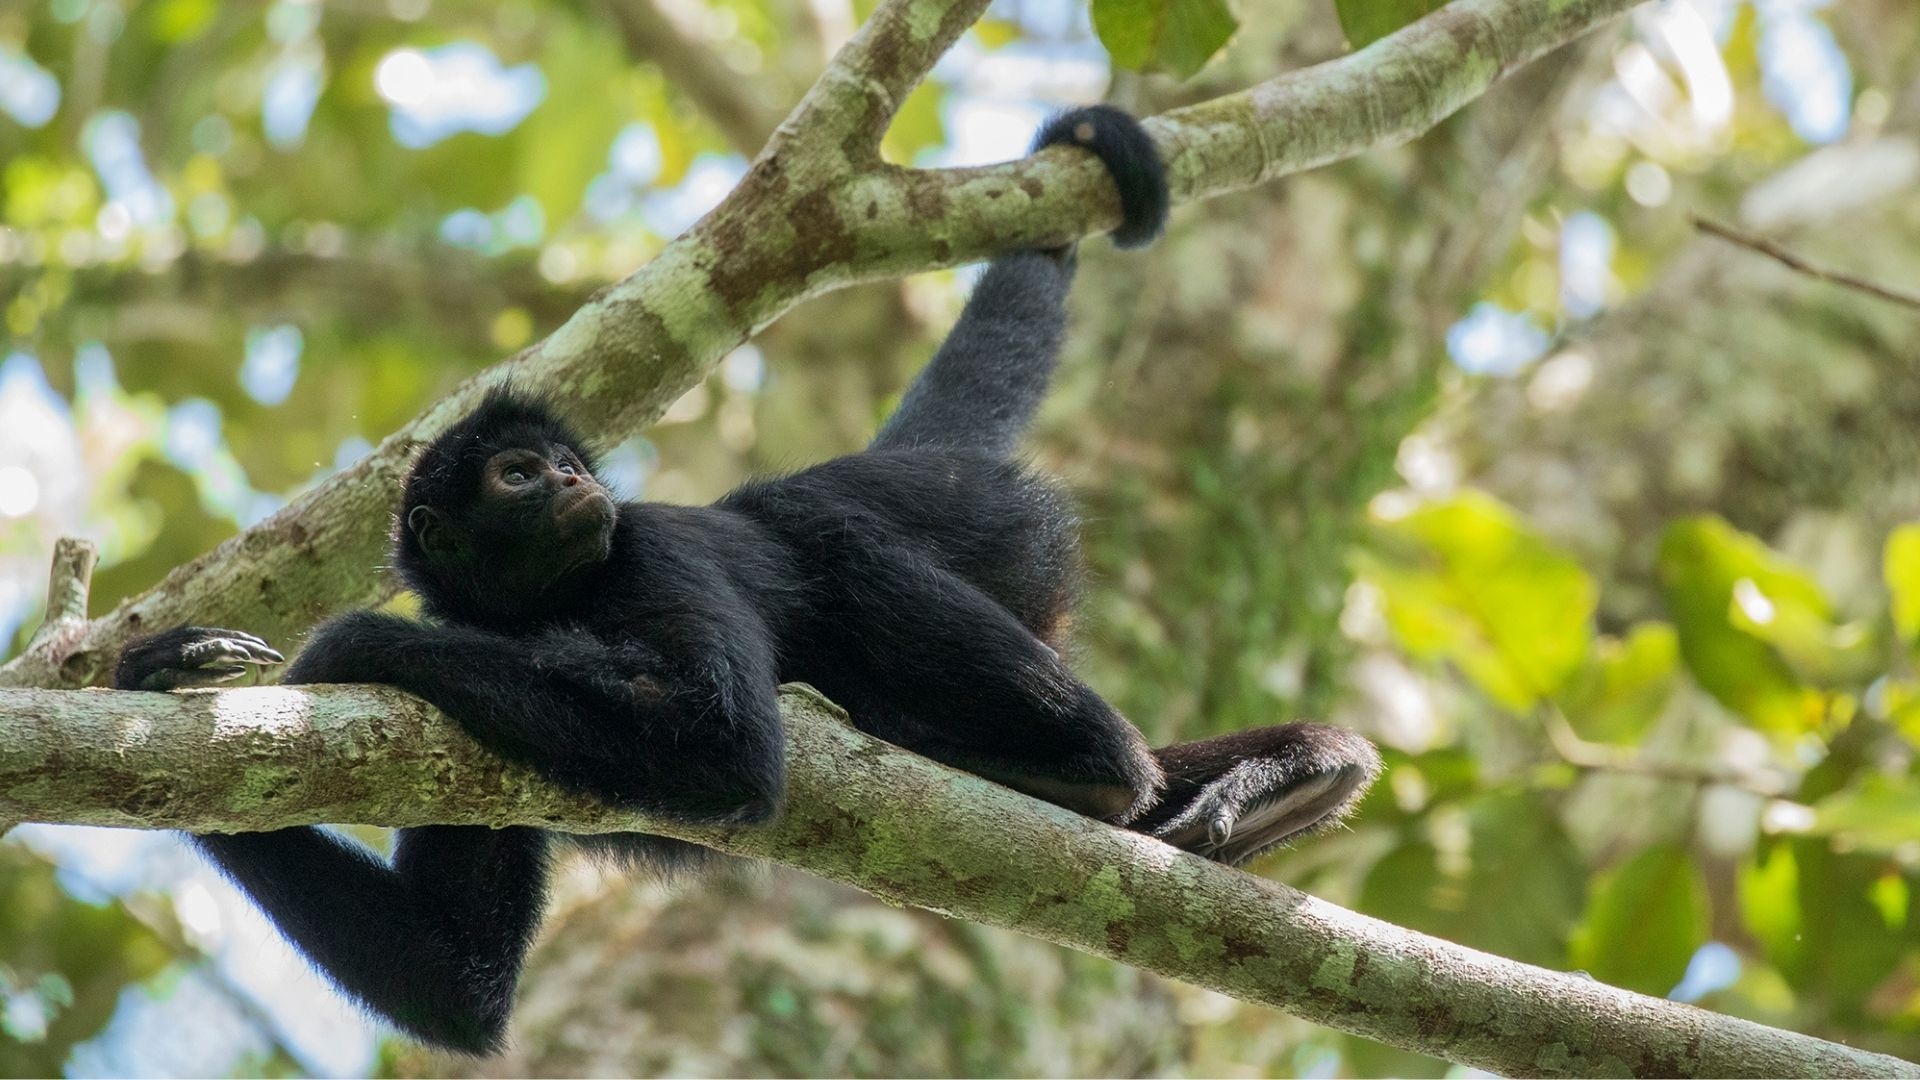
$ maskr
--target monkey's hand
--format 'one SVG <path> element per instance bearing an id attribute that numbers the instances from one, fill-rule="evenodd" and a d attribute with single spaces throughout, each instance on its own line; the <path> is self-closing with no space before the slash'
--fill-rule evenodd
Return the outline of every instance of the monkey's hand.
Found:
<path id="1" fill-rule="evenodd" d="M 258 667 L 284 662 L 284 656 L 260 638 L 242 631 L 186 625 L 135 641 L 126 647 L 116 670 L 115 687 L 122 690 L 164 691 L 229 682 Z"/>

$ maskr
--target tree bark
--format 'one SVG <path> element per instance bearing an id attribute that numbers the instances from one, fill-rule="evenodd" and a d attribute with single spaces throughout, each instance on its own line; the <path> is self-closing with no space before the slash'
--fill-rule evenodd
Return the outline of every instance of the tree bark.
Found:
<path id="1" fill-rule="evenodd" d="M 1912 1063 L 1606 986 L 1581 975 L 1529 967 L 1389 925 L 1037 801 L 867 737 L 814 691 L 796 685 L 783 693 L 790 771 L 785 811 L 772 825 L 750 828 L 694 827 L 627 814 L 555 789 L 487 752 L 423 702 L 391 689 L 278 687 L 171 694 L 19 690 L 0 693 L 0 819 L 203 831 L 262 830 L 339 820 L 400 827 L 433 823 L 520 824 L 582 832 L 642 830 L 699 842 L 733 854 L 768 858 L 856 886 L 885 900 L 1016 930 L 1390 1044 L 1511 1076 L 1920 1076 Z"/>

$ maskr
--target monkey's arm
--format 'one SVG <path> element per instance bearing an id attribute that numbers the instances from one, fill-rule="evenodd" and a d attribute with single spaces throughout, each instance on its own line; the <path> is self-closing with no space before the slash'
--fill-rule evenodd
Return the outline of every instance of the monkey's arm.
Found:
<path id="1" fill-rule="evenodd" d="M 458 1051 L 480 1054 L 500 1048 L 522 959 L 539 921 L 547 873 L 547 837 L 536 829 L 435 826 L 397 831 L 392 866 L 355 841 L 309 826 L 262 833 L 197 835 L 189 837 L 334 984 L 416 1037 Z M 156 690 L 229 681 L 253 665 L 280 661 L 280 655 L 252 634 L 214 628 L 182 627 L 136 642 L 123 653 L 115 678 L 121 690 Z"/>
<path id="2" fill-rule="evenodd" d="M 356 841 L 310 826 L 258 833 L 196 835 L 190 838 L 334 984 L 418 1039 L 468 1054 L 488 1054 L 501 1048 L 522 961 L 540 921 L 546 890 L 548 836 L 526 827 L 431 826 L 397 830 L 391 867 Z"/>
<path id="3" fill-rule="evenodd" d="M 420 623 L 363 610 L 324 623 L 287 673 L 286 683 L 374 682 L 400 687 L 429 701 L 502 757 L 528 765 L 558 783 L 634 809 L 705 822 L 766 820 L 775 812 L 784 783 L 784 756 L 771 652 L 751 628 L 734 628 L 689 618 L 671 625 L 673 655 L 660 655 L 638 644 L 616 652 L 587 634 L 554 630 L 536 637 L 513 637 L 463 626 Z"/>

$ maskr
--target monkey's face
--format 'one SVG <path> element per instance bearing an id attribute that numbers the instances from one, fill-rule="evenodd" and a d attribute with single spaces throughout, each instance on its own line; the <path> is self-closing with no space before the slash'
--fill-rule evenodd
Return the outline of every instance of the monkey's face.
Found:
<path id="1" fill-rule="evenodd" d="M 577 571 L 604 562 L 609 555 L 619 510 L 608 489 L 592 475 L 578 451 L 564 443 L 535 440 L 494 450 L 480 467 L 476 487 L 466 504 L 442 507 L 419 505 L 409 510 L 406 523 L 430 577 L 447 595 L 502 611 L 531 613 L 552 597 L 552 588 Z"/>
<path id="2" fill-rule="evenodd" d="M 545 551 L 544 560 L 563 571 L 583 564 L 603 562 L 609 552 L 617 510 L 610 493 L 591 473 L 574 449 L 560 443 L 533 447 L 512 447 L 493 454 L 482 469 L 480 495 L 472 513 L 474 524 L 504 548 L 523 547 Z"/>

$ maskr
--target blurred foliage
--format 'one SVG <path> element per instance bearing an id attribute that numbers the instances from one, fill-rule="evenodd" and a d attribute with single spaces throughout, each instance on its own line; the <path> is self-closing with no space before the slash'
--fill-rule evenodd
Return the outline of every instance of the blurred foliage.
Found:
<path id="1" fill-rule="evenodd" d="M 1072 342 L 1033 453 L 1077 489 L 1088 522 L 1079 668 L 1159 743 L 1315 714 L 1360 728 L 1382 744 L 1390 770 L 1351 825 L 1255 867 L 1361 911 L 1515 958 L 1910 1057 L 1920 1055 L 1920 404 L 1911 313 L 1812 283 L 1691 233 L 1689 209 L 1746 217 L 1838 266 L 1920 283 L 1920 20 L 1907 0 L 1842 5 L 1668 4 L 1530 69 L 1420 142 L 1180 212 L 1162 245 L 1142 257 L 1084 246 Z M 33 628 L 53 538 L 82 533 L 101 542 L 96 611 L 131 595 L 345 465 L 465 377 L 551 331 L 595 289 L 636 268 L 721 195 L 746 164 L 726 85 L 675 80 L 676 53 L 699 49 L 778 109 L 792 103 L 871 4 L 754 0 L 661 3 L 681 41 L 631 41 L 616 31 L 617 0 L 296 2 L 40 0 L 0 7 L 0 623 L 15 648 Z M 903 911 L 784 873 L 724 877 L 671 892 L 572 867 L 532 965 L 510 1056 L 478 1067 L 496 1074 L 1439 1075 L 1446 1066 L 1008 934 Z M 96 882 L 93 861 L 12 840 L 0 847 L 0 1075 L 186 1069 L 146 1043 L 156 1029 L 213 1038 L 212 999 L 240 1026 L 226 1068 L 470 1075 L 477 1067 L 392 1041 L 357 1065 L 325 1053 L 352 1040 L 304 1025 L 325 988 L 245 942 L 238 919 L 211 916 L 202 879 Z M 1047 106 L 1113 90 L 1143 113 L 1217 95 L 1362 46 L 1437 6 L 1427 0 L 1094 0 L 1086 5 L 1006 0 L 905 103 L 882 148 L 895 163 L 972 162 L 1016 153 Z M 734 354 L 643 437 L 609 448 L 609 474 L 636 496 L 708 499 L 750 473 L 858 448 L 959 308 L 954 274 L 823 297 Z M 221 982 L 202 953 L 267 974 Z"/>
<path id="2" fill-rule="evenodd" d="M 1342 29 L 1353 47 L 1361 48 L 1439 8 L 1444 0 L 1334 0 Z"/>
<path id="3" fill-rule="evenodd" d="M 1165 72 L 1181 79 L 1193 75 L 1229 40 L 1238 25 L 1223 0 L 1092 0 L 1093 23 L 1116 65 L 1134 71 Z"/>
<path id="4" fill-rule="evenodd" d="M 57 1076 L 71 1048 L 105 1028 L 127 983 L 159 974 L 178 952 L 120 905 L 81 902 L 66 895 L 56 881 L 54 868 L 16 845 L 0 847 L 0 985 L 0 1072 L 13 1076 Z"/>

